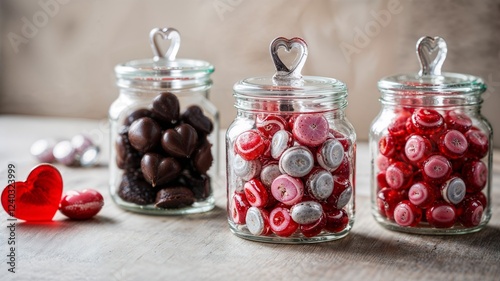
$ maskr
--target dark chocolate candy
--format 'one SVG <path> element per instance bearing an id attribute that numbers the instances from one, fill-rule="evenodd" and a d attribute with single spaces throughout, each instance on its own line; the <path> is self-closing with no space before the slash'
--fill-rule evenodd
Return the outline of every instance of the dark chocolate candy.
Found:
<path id="1" fill-rule="evenodd" d="M 118 168 L 123 169 L 134 169 L 140 167 L 140 160 L 143 155 L 133 148 L 130 143 L 128 137 L 128 126 L 124 126 L 121 130 L 117 137 L 115 141 L 116 161 Z"/>
<path id="2" fill-rule="evenodd" d="M 181 165 L 174 158 L 170 157 L 165 158 L 161 155 L 154 153 L 147 153 L 142 157 L 141 164 L 141 170 L 144 177 L 153 187 L 167 183 L 174 179 L 178 177 L 181 171 Z"/>
<path id="3" fill-rule="evenodd" d="M 161 128 L 152 118 L 146 117 L 142 117 L 131 124 L 129 129 L 128 136 L 130 143 L 134 148 L 140 152 L 144 153 L 152 150 L 159 144 L 161 137 Z"/>
<path id="4" fill-rule="evenodd" d="M 156 207 L 163 208 L 178 208 L 185 207 L 189 206 L 193 204 L 195 200 L 193 192 L 187 187 L 177 186 L 179 187 L 170 187 L 162 189 L 157 193 L 156 200 Z"/>
<path id="5" fill-rule="evenodd" d="M 131 125 L 134 121 L 143 117 L 152 117 L 153 114 L 152 114 L 151 110 L 144 108 L 140 108 L 142 109 L 138 109 L 131 113 L 127 116 L 123 124 L 128 126 Z"/>
<path id="6" fill-rule="evenodd" d="M 161 140 L 161 145 L 164 150 L 169 154 L 176 157 L 190 157 L 196 147 L 197 141 L 198 139 L 196 130 L 192 126 L 188 124 L 182 124 L 173 129 L 169 129 L 165 131 Z"/>
<path id="7" fill-rule="evenodd" d="M 207 141 L 206 141 L 198 148 L 197 148 L 194 154 L 193 160 L 193 164 L 195 168 L 198 172 L 202 174 L 206 174 L 209 169 L 212 165 L 213 161 L 213 156 L 211 150 L 212 145 Z"/>
<path id="8" fill-rule="evenodd" d="M 182 120 L 186 123 L 190 125 L 197 130 L 200 135 L 205 135 L 211 133 L 213 129 L 213 124 L 211 120 L 203 114 L 202 110 L 199 106 L 193 105 L 186 109 L 186 110 L 182 115 Z"/>
<path id="9" fill-rule="evenodd" d="M 200 175 L 196 173 L 189 170 L 184 170 L 182 173 L 182 177 L 185 185 L 193 191 L 194 195 L 197 200 L 205 200 L 212 193 L 210 177 L 207 175 Z"/>
<path id="10" fill-rule="evenodd" d="M 140 205 L 146 205 L 154 203 L 157 194 L 156 190 L 152 188 L 152 186 L 143 180 L 137 179 L 133 176 L 125 174 L 119 187 L 117 193 L 119 197 L 125 201 L 133 203 Z"/>
<path id="11" fill-rule="evenodd" d="M 154 98 L 152 105 L 152 112 L 156 118 L 167 124 L 172 124 L 177 123 L 180 113 L 180 106 L 178 98 L 174 94 L 167 92 L 163 92 Z"/>

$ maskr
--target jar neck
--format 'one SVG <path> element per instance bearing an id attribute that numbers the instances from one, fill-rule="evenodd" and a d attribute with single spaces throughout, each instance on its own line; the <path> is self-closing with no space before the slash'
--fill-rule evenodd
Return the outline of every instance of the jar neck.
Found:
<path id="1" fill-rule="evenodd" d="M 338 109 L 334 109 L 318 111 L 316 112 L 321 113 L 328 119 L 343 120 L 345 117 L 345 112 L 343 109 L 337 108 Z M 240 118 L 255 119 L 256 115 L 264 113 L 263 111 L 251 110 L 244 109 L 238 108 L 237 111 L 237 117 Z M 296 111 L 297 112 L 289 111 L 282 111 L 272 112 L 266 111 L 265 114 L 274 114 L 282 116 L 290 116 L 303 113 L 304 112 L 300 112 Z M 315 112 L 309 111 L 309 113 L 313 113 Z"/>
<path id="2" fill-rule="evenodd" d="M 407 107 L 442 107 L 465 106 L 478 106 L 482 104 L 483 100 L 481 96 L 482 91 L 470 92 L 465 93 L 441 92 L 430 92 L 400 91 L 389 91 L 381 91 L 381 95 L 380 102 L 384 105 L 399 105 Z"/>
<path id="3" fill-rule="evenodd" d="M 119 91 L 120 98 L 125 98 L 133 100 L 141 100 L 143 99 L 150 100 L 154 98 L 162 92 L 168 92 L 172 93 L 176 95 L 180 98 L 189 96 L 190 97 L 194 97 L 198 96 L 206 98 L 208 97 L 210 87 L 200 88 L 195 90 L 193 89 L 159 89 L 151 90 L 131 88 L 120 88 L 120 93 Z"/>
<path id="4" fill-rule="evenodd" d="M 236 93 L 234 93 L 235 101 L 234 105 L 238 111 L 245 111 L 257 113 L 261 112 L 278 114 L 309 113 L 317 112 L 342 111 L 347 107 L 347 93 L 332 95 L 320 95 L 316 96 L 291 94 L 287 96 L 283 95 L 268 96 L 260 95 L 255 95 L 253 96 Z"/>

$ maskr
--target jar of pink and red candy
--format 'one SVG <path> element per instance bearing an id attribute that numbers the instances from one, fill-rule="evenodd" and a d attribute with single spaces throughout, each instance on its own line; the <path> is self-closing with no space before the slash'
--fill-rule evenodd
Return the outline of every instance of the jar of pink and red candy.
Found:
<path id="1" fill-rule="evenodd" d="M 235 84 L 234 93 L 237 116 L 227 131 L 226 137 L 227 167 L 227 202 L 228 220 L 231 231 L 239 237 L 263 242 L 286 243 L 309 243 L 335 240 L 348 235 L 354 221 L 354 186 L 356 135 L 344 112 L 347 105 L 347 89 L 345 84 L 336 79 L 312 76 L 302 76 L 300 72 L 308 54 L 306 42 L 299 38 L 286 39 L 281 37 L 274 39 L 269 48 L 277 71 L 273 77 L 257 77 L 245 79 Z M 290 68 L 285 66 L 278 55 L 278 50 L 283 47 L 288 52 L 297 48 L 297 58 Z"/>
<path id="2" fill-rule="evenodd" d="M 423 234 L 462 234 L 478 231 L 486 225 L 491 217 L 490 200 L 492 151 L 491 147 L 492 131 L 490 124 L 481 114 L 482 93 L 486 90 L 486 86 L 481 78 L 465 74 L 451 73 L 441 73 L 441 67 L 446 57 L 447 49 L 445 41 L 439 37 L 423 37 L 417 43 L 417 54 L 421 64 L 421 71 L 417 74 L 404 74 L 387 77 L 379 81 L 378 86 L 381 93 L 382 110 L 372 124 L 370 134 L 370 148 L 372 163 L 372 212 L 377 221 L 385 227 L 393 230 Z"/>
<path id="3" fill-rule="evenodd" d="M 149 214 L 164 215 L 206 212 L 214 208 L 214 199 L 212 193 L 212 177 L 217 174 L 218 120 L 218 109 L 207 99 L 212 83 L 210 76 L 214 70 L 214 66 L 205 61 L 190 59 L 175 59 L 180 43 L 180 36 L 176 29 L 168 28 L 155 28 L 150 33 L 150 42 L 154 55 L 153 59 L 134 60 L 117 65 L 115 69 L 117 84 L 120 89 L 119 98 L 110 106 L 109 115 L 111 129 L 110 190 L 113 201 L 122 208 L 131 211 Z M 158 37 L 170 41 L 170 46 L 165 55 L 161 52 L 157 41 Z"/>

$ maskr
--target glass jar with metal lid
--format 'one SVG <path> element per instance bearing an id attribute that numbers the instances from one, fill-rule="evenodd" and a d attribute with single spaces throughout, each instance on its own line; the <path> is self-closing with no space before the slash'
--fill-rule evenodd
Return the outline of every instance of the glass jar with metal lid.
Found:
<path id="1" fill-rule="evenodd" d="M 217 169 L 219 116 L 217 108 L 209 101 L 208 96 L 212 83 L 210 76 L 214 70 L 214 66 L 205 61 L 190 59 L 177 59 L 176 55 L 180 45 L 180 36 L 177 30 L 170 28 L 155 28 L 150 33 L 149 39 L 154 55 L 154 59 L 133 60 L 116 66 L 115 71 L 120 92 L 118 99 L 110 106 L 109 117 L 111 128 L 110 191 L 114 202 L 124 209 L 142 213 L 163 215 L 197 213 L 211 210 L 214 206 L 211 181 L 211 176 L 217 175 Z M 157 41 L 158 37 L 171 41 L 165 56 L 162 54 Z"/>
<path id="2" fill-rule="evenodd" d="M 289 39 L 278 37 L 270 44 L 270 52 L 277 71 L 273 77 L 255 77 L 242 80 L 233 85 L 237 116 L 228 129 L 226 135 L 228 221 L 231 231 L 239 237 L 263 242 L 284 243 L 312 243 L 340 239 L 348 234 L 354 222 L 354 189 L 356 135 L 344 112 L 347 105 L 347 89 L 344 83 L 332 78 L 300 75 L 308 53 L 307 44 L 300 38 Z M 283 63 L 278 54 L 280 47 L 289 52 L 295 48 L 298 52 L 297 58 L 289 68 Z"/>
<path id="3" fill-rule="evenodd" d="M 470 75 L 455 73 L 441 73 L 441 68 L 447 54 L 447 45 L 441 37 L 422 37 L 417 43 L 417 54 L 422 68 L 418 74 L 403 74 L 382 78 L 377 85 L 381 94 L 380 101 L 382 105 L 381 111 L 372 124 L 369 137 L 371 158 L 372 213 L 377 221 L 386 228 L 399 231 L 423 234 L 461 234 L 479 231 L 487 224 L 491 216 L 490 202 L 492 150 L 491 146 L 492 130 L 487 120 L 481 115 L 482 93 L 486 90 L 486 86 L 481 78 Z"/>

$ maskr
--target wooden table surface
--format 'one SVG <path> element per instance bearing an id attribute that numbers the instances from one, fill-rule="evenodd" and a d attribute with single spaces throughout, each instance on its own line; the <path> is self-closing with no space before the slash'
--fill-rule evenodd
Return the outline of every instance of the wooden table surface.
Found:
<path id="1" fill-rule="evenodd" d="M 29 154 L 29 147 L 35 140 L 45 137 L 69 138 L 78 133 L 86 133 L 102 144 L 104 155 L 98 168 L 70 168 L 58 165 L 63 177 L 65 190 L 91 188 L 101 191 L 105 199 L 105 206 L 96 218 L 89 221 L 69 221 L 58 213 L 53 222 L 41 223 L 17 222 L 15 231 L 16 247 L 16 273 L 8 273 L 7 257 L 9 247 L 8 243 L 7 214 L 2 211 L 0 217 L 0 280 L 371 280 L 500 280 L 500 150 L 496 150 L 494 156 L 492 197 L 493 215 L 487 227 L 478 233 L 458 236 L 420 236 L 389 231 L 378 225 L 371 216 L 368 185 L 369 167 L 368 149 L 366 143 L 359 143 L 357 158 L 356 214 L 354 227 L 348 236 L 340 240 L 326 243 L 302 245 L 283 245 L 252 242 L 236 237 L 228 229 L 225 210 L 225 186 L 215 185 L 216 208 L 209 213 L 198 215 L 162 217 L 140 215 L 119 209 L 111 200 L 107 189 L 108 173 L 107 165 L 108 137 L 106 121 L 29 117 L 0 115 L 0 182 L 7 186 L 7 163 L 16 163 L 17 180 L 24 180 L 29 172 L 37 163 Z"/>

